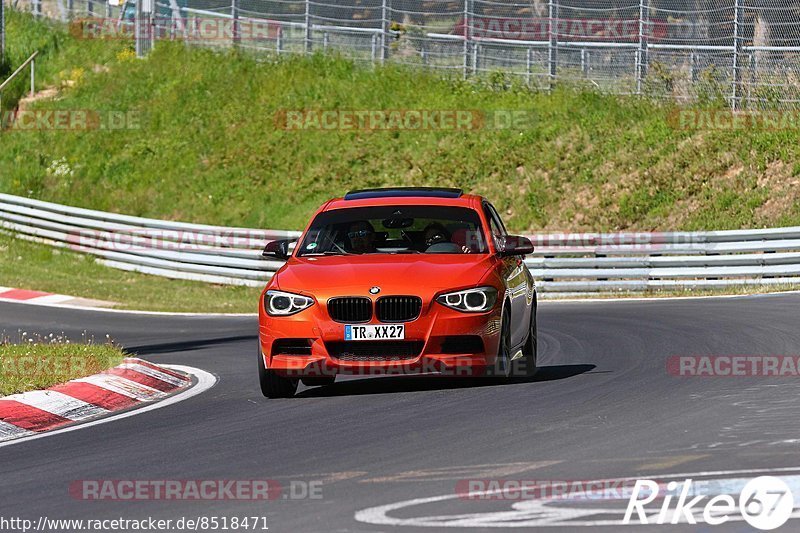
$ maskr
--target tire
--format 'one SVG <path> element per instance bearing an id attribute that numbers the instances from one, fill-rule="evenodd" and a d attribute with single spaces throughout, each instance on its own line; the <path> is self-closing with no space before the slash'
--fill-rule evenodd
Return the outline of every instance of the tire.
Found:
<path id="1" fill-rule="evenodd" d="M 263 395 L 268 398 L 288 398 L 293 397 L 297 389 L 298 384 L 298 380 L 284 377 L 279 375 L 273 371 L 269 370 L 265 368 L 262 354 L 259 351 L 258 363 L 260 387 Z"/>
<path id="2" fill-rule="evenodd" d="M 327 377 L 316 377 L 311 377 L 301 378 L 302 383 L 307 386 L 328 386 L 334 384 L 335 380 L 335 376 Z"/>
<path id="3" fill-rule="evenodd" d="M 523 358 L 513 362 L 516 363 L 513 375 L 517 377 L 531 377 L 535 375 L 538 369 L 537 365 L 538 353 L 536 313 L 536 307 L 534 304 L 531 314 L 529 335 L 523 349 Z"/>
<path id="4" fill-rule="evenodd" d="M 501 320 L 501 324 L 500 342 L 498 346 L 498 352 L 497 357 L 493 366 L 488 368 L 488 375 L 491 377 L 506 379 L 511 375 L 511 363 L 510 342 L 511 330 L 510 317 L 508 313 L 503 313 Z"/>

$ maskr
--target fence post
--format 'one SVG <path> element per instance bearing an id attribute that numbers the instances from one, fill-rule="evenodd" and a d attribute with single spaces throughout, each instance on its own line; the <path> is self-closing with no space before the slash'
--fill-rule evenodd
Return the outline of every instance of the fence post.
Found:
<path id="1" fill-rule="evenodd" d="M 469 60 L 471 33 L 471 28 L 472 24 L 470 15 L 469 0 L 463 0 L 464 4 L 464 10 L 463 14 L 464 26 L 463 55 L 463 77 L 465 80 L 468 76 Z"/>
<path id="2" fill-rule="evenodd" d="M 283 26 L 281 25 L 282 26 L 278 26 L 276 38 L 276 52 L 279 56 L 282 52 L 283 44 Z"/>
<path id="3" fill-rule="evenodd" d="M 73 14 L 74 10 L 74 1 L 72 0 L 67 0 L 67 14 L 68 18 L 71 18 Z"/>
<path id="4" fill-rule="evenodd" d="M 135 43 L 135 51 L 137 57 L 144 57 L 143 28 L 142 19 L 144 14 L 143 7 L 143 0 L 136 1 L 136 7 L 134 23 Z"/>
<path id="5" fill-rule="evenodd" d="M 106 0 L 105 7 L 105 16 L 108 21 L 112 18 L 112 7 L 108 0 Z"/>
<path id="6" fill-rule="evenodd" d="M 312 47 L 311 36 L 312 38 L 311 23 L 311 10 L 310 0 L 305 0 L 305 14 L 304 21 L 305 27 L 304 46 L 304 50 L 307 55 L 311 51 Z"/>
<path id="7" fill-rule="evenodd" d="M 239 46 L 241 37 L 240 35 L 239 14 L 239 0 L 232 0 L 231 3 L 232 29 L 232 42 L 233 46 Z"/>
<path id="8" fill-rule="evenodd" d="M 31 76 L 30 81 L 30 96 L 33 97 L 35 93 L 35 59 L 32 59 L 31 62 L 30 66 L 31 72 L 30 71 Z"/>
<path id="9" fill-rule="evenodd" d="M 533 51 L 531 47 L 526 48 L 526 85 L 529 86 L 531 85 L 531 80 L 533 56 Z"/>
<path id="10" fill-rule="evenodd" d="M 93 0 L 87 0 L 86 6 L 87 10 L 87 16 L 91 17 L 92 16 L 94 15 L 94 4 Z M 37 4 L 41 4 L 41 0 L 37 0 Z"/>
<path id="11" fill-rule="evenodd" d="M 648 0 L 640 0 L 639 9 L 639 17 L 638 34 L 639 45 L 637 50 L 636 63 L 636 93 L 641 95 L 643 81 L 646 75 L 647 55 L 649 23 L 649 4 Z"/>
<path id="12" fill-rule="evenodd" d="M 558 34 L 558 29 L 557 25 L 558 19 L 558 0 L 548 0 L 548 35 L 549 37 L 548 48 L 549 80 L 551 87 L 557 76 Z"/>
<path id="13" fill-rule="evenodd" d="M 382 0 L 382 11 L 381 20 L 382 18 L 381 39 L 380 44 L 381 50 L 380 59 L 383 64 L 388 58 L 388 36 L 390 29 L 390 16 L 389 12 L 390 8 L 389 3 L 390 0 Z"/>
<path id="14" fill-rule="evenodd" d="M 3 0 L 0 0 L 0 64 L 5 60 L 5 9 Z M 2 111 L 1 106 L 0 111 Z"/>
<path id="15" fill-rule="evenodd" d="M 733 38 L 732 79 L 732 91 L 731 106 L 734 111 L 737 109 L 738 105 L 740 78 L 739 68 L 740 69 L 739 61 L 742 50 L 740 34 L 741 28 L 741 19 L 742 11 L 741 0 L 734 0 L 734 15 Z"/>

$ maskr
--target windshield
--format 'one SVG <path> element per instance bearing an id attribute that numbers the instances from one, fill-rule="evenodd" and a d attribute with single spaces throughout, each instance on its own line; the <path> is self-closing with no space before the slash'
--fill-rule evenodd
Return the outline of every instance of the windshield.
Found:
<path id="1" fill-rule="evenodd" d="M 460 254 L 475 253 L 486 253 L 487 249 L 478 213 L 470 208 L 443 206 L 380 206 L 372 207 L 338 209 L 320 213 L 314 220 L 299 248 L 297 256 L 394 253 Z"/>

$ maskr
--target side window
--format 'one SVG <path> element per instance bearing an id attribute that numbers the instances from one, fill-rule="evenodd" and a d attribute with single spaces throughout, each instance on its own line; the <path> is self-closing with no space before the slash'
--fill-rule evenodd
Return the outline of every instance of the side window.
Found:
<path id="1" fill-rule="evenodd" d="M 484 203 L 484 212 L 488 222 L 492 236 L 496 246 L 501 240 L 503 235 L 505 235 L 505 231 L 493 207 L 489 203 Z"/>
<path id="2" fill-rule="evenodd" d="M 491 204 L 487 204 L 489 208 L 493 215 L 493 219 L 495 220 L 501 231 L 501 235 L 506 235 L 508 234 L 505 226 L 495 207 Z"/>

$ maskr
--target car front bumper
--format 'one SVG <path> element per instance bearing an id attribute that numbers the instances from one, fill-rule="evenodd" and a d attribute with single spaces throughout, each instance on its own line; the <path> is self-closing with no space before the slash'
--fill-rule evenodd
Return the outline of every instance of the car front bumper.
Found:
<path id="1" fill-rule="evenodd" d="M 283 375 L 299 377 L 346 375 L 392 375 L 434 372 L 463 377 L 482 375 L 487 367 L 494 364 L 499 344 L 501 305 L 485 313 L 463 313 L 428 301 L 417 319 L 405 323 L 405 342 L 421 343 L 421 350 L 413 356 L 384 357 L 379 349 L 358 361 L 333 355 L 331 349 L 332 343 L 343 343 L 345 324 L 333 321 L 316 305 L 295 315 L 287 317 L 272 317 L 260 310 L 260 345 L 265 367 Z M 305 355 L 280 353 L 272 348 L 279 339 L 309 339 L 310 353 Z M 467 345 L 454 347 L 452 339 L 480 339 L 480 349 Z M 374 319 L 368 324 L 383 324 Z"/>

